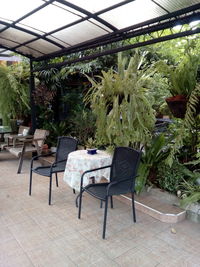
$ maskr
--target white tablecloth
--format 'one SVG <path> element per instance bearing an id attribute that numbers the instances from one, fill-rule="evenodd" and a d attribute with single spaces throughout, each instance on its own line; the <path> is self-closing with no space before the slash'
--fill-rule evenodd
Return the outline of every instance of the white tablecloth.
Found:
<path id="1" fill-rule="evenodd" d="M 101 167 L 103 166 L 110 165 L 112 160 L 112 155 L 104 151 L 97 151 L 97 154 L 91 155 L 87 153 L 87 150 L 79 150 L 72 152 L 69 154 L 64 174 L 63 180 L 70 186 L 75 189 L 75 190 L 80 191 L 80 181 L 82 173 L 88 170 Z M 106 168 L 106 169 L 99 170 L 85 175 L 84 177 L 83 186 L 85 186 L 91 182 L 89 178 L 93 176 L 95 176 L 95 181 L 98 182 L 100 181 L 102 177 L 109 179 L 110 175 L 110 168 Z"/>

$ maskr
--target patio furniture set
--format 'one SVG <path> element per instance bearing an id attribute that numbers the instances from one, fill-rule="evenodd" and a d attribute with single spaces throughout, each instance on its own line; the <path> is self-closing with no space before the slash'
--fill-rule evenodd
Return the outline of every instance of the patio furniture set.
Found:
<path id="1" fill-rule="evenodd" d="M 78 141 L 71 137 L 62 136 L 58 138 L 57 148 L 56 152 L 41 154 L 41 149 L 48 132 L 37 128 L 33 136 L 29 135 L 26 128 L 26 135 L 21 134 L 7 136 L 7 145 L 3 144 L 2 147 L 14 155 L 19 157 L 19 164 L 17 173 L 21 172 L 24 157 L 27 152 L 37 152 L 37 156 L 32 157 L 31 161 L 30 170 L 29 195 L 32 194 L 33 173 L 43 176 L 49 177 L 49 195 L 48 204 L 51 205 L 52 187 L 52 182 L 53 176 L 55 173 L 56 185 L 58 188 L 58 173 L 64 172 L 64 180 L 68 185 L 72 187 L 74 194 L 75 190 L 79 192 L 76 202 L 78 209 L 78 218 L 81 219 L 82 196 L 84 192 L 100 200 L 100 206 L 102 209 L 102 203 L 105 202 L 104 214 L 103 231 L 102 238 L 105 239 L 108 204 L 109 199 L 111 204 L 111 208 L 113 208 L 113 196 L 122 194 L 131 193 L 132 199 L 132 203 L 133 221 L 136 222 L 134 199 L 134 188 L 137 171 L 140 160 L 141 152 L 128 147 L 116 147 L 113 156 L 105 151 L 96 150 L 94 154 L 88 153 L 88 150 L 77 150 Z M 54 155 L 54 162 L 51 164 L 43 166 L 34 166 L 35 160 L 51 156 Z M 106 182 L 101 182 L 102 177 L 106 178 Z"/>

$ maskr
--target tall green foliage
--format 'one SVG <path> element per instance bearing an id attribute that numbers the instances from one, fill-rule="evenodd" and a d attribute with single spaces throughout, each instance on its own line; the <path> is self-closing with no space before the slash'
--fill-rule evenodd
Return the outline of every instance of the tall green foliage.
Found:
<path id="1" fill-rule="evenodd" d="M 174 156 L 179 153 L 180 153 L 181 149 L 181 147 L 183 147 L 185 139 L 189 137 L 191 153 L 192 151 L 194 158 L 198 158 L 195 160 L 196 164 L 200 163 L 200 159 L 199 155 L 198 150 L 200 146 L 200 138 L 199 131 L 200 121 L 200 117 L 198 114 L 197 116 L 197 111 L 199 103 L 200 95 L 200 85 L 198 82 L 196 86 L 194 89 L 191 94 L 187 103 L 187 108 L 186 112 L 185 117 L 180 123 L 180 127 L 177 130 L 174 135 L 174 142 L 172 148 L 171 146 L 171 151 L 167 159 L 167 163 L 171 166 L 173 162 Z"/>
<path id="2" fill-rule="evenodd" d="M 29 74 L 26 67 L 23 62 L 18 64 L 12 65 L 8 67 L 0 65 L 0 96 L 1 94 L 0 101 L 0 112 L 4 122 L 4 124 L 8 124 L 11 118 L 21 118 L 27 115 L 30 109 L 29 104 L 29 88 L 28 84 L 29 80 L 28 81 Z"/>
<path id="3" fill-rule="evenodd" d="M 102 76 L 96 76 L 96 80 L 89 77 L 88 78 L 92 85 L 92 86 L 85 98 L 85 101 L 91 103 L 91 107 L 97 119 L 96 124 L 97 129 L 96 134 L 97 142 L 102 145 L 117 145 L 134 146 L 139 143 L 145 144 L 148 143 L 151 138 L 151 131 L 155 122 L 154 112 L 149 102 L 144 93 L 147 85 L 147 82 L 151 80 L 150 75 L 144 70 L 140 70 L 140 68 L 144 59 L 139 53 L 135 53 L 135 55 L 131 58 L 129 62 L 119 54 L 118 61 L 118 71 L 110 70 L 106 72 L 102 70 Z"/>

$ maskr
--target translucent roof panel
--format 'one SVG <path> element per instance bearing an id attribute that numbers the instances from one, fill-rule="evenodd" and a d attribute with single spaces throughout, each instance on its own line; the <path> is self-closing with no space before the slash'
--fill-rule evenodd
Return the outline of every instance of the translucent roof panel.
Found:
<path id="1" fill-rule="evenodd" d="M 36 60 L 41 60 L 57 56 L 72 53 L 69 51 L 80 51 L 88 49 L 90 47 L 95 47 L 125 39 L 136 30 L 141 35 L 153 26 L 156 30 L 156 24 L 160 27 L 161 23 L 174 21 L 178 24 L 180 18 L 188 17 L 188 23 L 190 23 L 189 18 L 192 15 L 200 17 L 200 0 L 108 0 L 13 0 L 1 0 L 0 17 L 0 49 L 7 49 L 18 52 L 23 55 Z"/>
<path id="2" fill-rule="evenodd" d="M 194 6 L 194 4 L 198 4 L 199 2 L 199 0 L 183 0 L 185 1 L 181 0 L 171 1 L 161 0 L 157 0 L 157 3 L 164 7 L 165 9 L 170 11 L 171 12 L 178 10 L 180 7 L 185 8 L 193 4 Z"/>
<path id="3" fill-rule="evenodd" d="M 0 25 L 0 30 L 4 29 L 5 27 L 5 25 L 1 24 Z"/>
<path id="4" fill-rule="evenodd" d="M 101 0 L 97 1 L 93 0 L 71 0 L 67 1 L 69 2 L 80 7 L 89 11 L 89 12 L 94 13 L 109 7 L 117 4 L 118 3 L 123 2 L 120 0 Z"/>
<path id="5" fill-rule="evenodd" d="M 16 43 L 16 42 L 5 39 L 4 39 L 0 37 L 0 41 L 1 45 L 6 47 L 9 48 L 10 46 L 11 49 L 18 45 L 18 43 Z"/>
<path id="6" fill-rule="evenodd" d="M 51 53 L 59 50 L 59 47 L 52 44 L 47 41 L 43 40 L 38 40 L 33 42 L 32 42 L 28 44 L 29 47 L 37 50 L 42 52 L 43 53 Z"/>
<path id="7" fill-rule="evenodd" d="M 25 32 L 21 31 L 17 29 L 12 28 L 8 28 L 8 29 L 4 31 L 1 33 L 1 37 L 3 37 L 10 40 L 14 40 L 19 43 L 28 41 L 33 39 L 34 37 L 34 36 Z"/>
<path id="8" fill-rule="evenodd" d="M 9 20 L 14 21 L 21 17 L 25 14 L 32 11 L 34 9 L 45 3 L 41 0 L 7 0 L 5 1 L 1 0 L 0 17 Z"/>
<path id="9" fill-rule="evenodd" d="M 80 17 L 61 8 L 57 6 L 53 5 L 50 5 L 43 8 L 39 11 L 30 16 L 20 22 L 22 23 L 44 32 L 49 32 L 68 24 L 73 22 L 79 19 Z"/>
<path id="10" fill-rule="evenodd" d="M 84 21 L 84 22 L 74 25 L 65 29 L 61 31 L 59 31 L 53 34 L 52 36 L 56 37 L 61 40 L 71 45 L 71 46 L 77 44 L 81 42 L 86 42 L 84 41 L 90 40 L 97 37 L 104 35 L 108 32 L 107 31 L 88 21 Z"/>
<path id="11" fill-rule="evenodd" d="M 22 46 L 18 48 L 17 47 L 16 52 L 19 52 L 20 54 L 24 54 L 24 53 L 28 55 L 30 54 L 31 55 L 36 58 L 44 55 L 44 54 L 34 49 L 28 48 L 30 47 Z"/>
<path id="12" fill-rule="evenodd" d="M 148 19 L 150 19 L 164 15 L 166 12 L 153 2 L 150 0 L 135 0 L 135 1 L 128 4 L 122 7 L 117 8 L 102 14 L 100 17 L 112 24 L 114 24 L 117 28 L 121 29 L 135 24 L 140 23 Z M 142 10 L 139 13 L 138 10 Z"/>

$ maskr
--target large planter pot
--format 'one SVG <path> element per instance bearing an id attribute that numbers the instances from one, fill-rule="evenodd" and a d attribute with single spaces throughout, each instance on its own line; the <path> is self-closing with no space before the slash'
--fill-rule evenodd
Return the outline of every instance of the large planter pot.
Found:
<path id="1" fill-rule="evenodd" d="M 187 104 L 187 100 L 188 100 L 186 96 L 181 95 L 177 95 L 177 96 L 170 97 L 166 99 L 166 101 L 170 110 L 174 117 L 179 118 L 184 118 L 186 112 Z"/>

